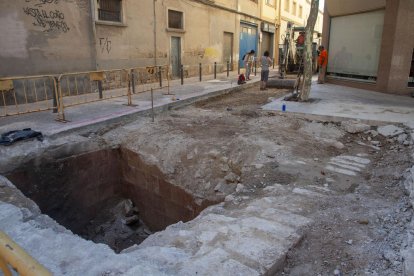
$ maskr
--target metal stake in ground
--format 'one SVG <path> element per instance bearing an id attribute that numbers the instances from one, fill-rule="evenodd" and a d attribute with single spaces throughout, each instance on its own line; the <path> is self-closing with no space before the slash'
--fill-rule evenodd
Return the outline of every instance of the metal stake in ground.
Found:
<path id="1" fill-rule="evenodd" d="M 131 71 L 131 78 L 132 90 L 133 94 L 136 94 L 135 79 L 135 71 L 133 68 Z"/>
<path id="2" fill-rule="evenodd" d="M 159 80 L 160 88 L 162 88 L 162 68 L 160 65 L 158 68 L 159 73 L 158 71 L 159 75 Z"/>
<path id="3" fill-rule="evenodd" d="M 254 74 L 256 77 L 257 73 L 257 63 L 255 59 L 254 64 Z"/>
<path id="4" fill-rule="evenodd" d="M 214 62 L 214 79 L 218 78 L 217 77 L 217 62 Z"/>
<path id="5" fill-rule="evenodd" d="M 170 91 L 170 69 L 169 71 L 170 66 L 169 65 L 166 67 L 166 71 L 167 87 L 167 93 L 163 93 L 163 95 L 173 95 L 175 94 L 171 94 Z"/>
<path id="6" fill-rule="evenodd" d="M 154 122 L 154 116 L 155 118 L 154 111 L 154 105 L 153 92 L 153 88 L 151 88 L 151 108 L 152 118 L 152 122 Z"/>
<path id="7" fill-rule="evenodd" d="M 184 83 L 184 70 L 183 65 L 181 65 L 180 70 L 181 84 L 182 86 Z"/>
<path id="8" fill-rule="evenodd" d="M 227 77 L 229 77 L 230 66 L 230 62 L 228 60 L 227 62 Z"/>

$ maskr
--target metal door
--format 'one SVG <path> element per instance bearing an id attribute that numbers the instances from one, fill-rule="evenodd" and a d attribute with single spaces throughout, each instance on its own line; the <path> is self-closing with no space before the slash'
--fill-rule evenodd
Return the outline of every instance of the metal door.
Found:
<path id="1" fill-rule="evenodd" d="M 230 70 L 233 70 L 233 35 L 232 33 L 224 32 L 223 47 L 223 63 L 226 67 L 227 62 L 231 63 L 230 64 Z"/>
<path id="2" fill-rule="evenodd" d="M 265 51 L 267 51 L 269 52 L 271 57 L 273 57 L 273 34 L 265 32 L 262 32 L 261 52 L 261 55 L 263 55 Z"/>
<path id="3" fill-rule="evenodd" d="M 178 77 L 180 76 L 181 56 L 181 38 L 179 37 L 171 37 L 171 51 L 170 55 L 172 70 L 172 76 L 174 77 Z"/>
<path id="4" fill-rule="evenodd" d="M 241 23 L 240 28 L 240 36 L 239 57 L 239 61 L 240 67 L 244 67 L 242 58 L 246 53 L 252 51 L 250 50 L 255 50 L 257 56 L 257 26 Z"/>

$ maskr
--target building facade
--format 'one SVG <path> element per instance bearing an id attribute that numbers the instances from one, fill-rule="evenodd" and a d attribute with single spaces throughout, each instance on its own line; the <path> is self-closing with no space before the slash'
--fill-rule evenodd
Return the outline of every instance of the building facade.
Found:
<path id="1" fill-rule="evenodd" d="M 211 64 L 215 62 L 222 66 L 229 62 L 235 69 L 244 53 L 253 49 L 260 56 L 266 49 L 274 56 L 279 39 L 276 34 L 279 13 L 277 0 L 144 0 L 140 1 L 126 0 L 18 0 L 0 2 L 0 32 L 2 36 L 0 43 L 0 77 L 24 75 L 55 74 L 71 72 L 138 67 L 170 64 L 173 75 L 178 75 L 180 64 L 187 65 L 189 74 L 195 73 L 199 64 Z"/>
<path id="2" fill-rule="evenodd" d="M 327 72 L 327 80 L 332 83 L 394 94 L 407 94 L 414 93 L 414 34 L 412 30 L 414 25 L 414 0 L 366 0 L 362 1 L 354 0 L 343 1 L 339 0 L 326 0 L 325 9 L 323 44 L 327 45 L 329 56 Z"/>

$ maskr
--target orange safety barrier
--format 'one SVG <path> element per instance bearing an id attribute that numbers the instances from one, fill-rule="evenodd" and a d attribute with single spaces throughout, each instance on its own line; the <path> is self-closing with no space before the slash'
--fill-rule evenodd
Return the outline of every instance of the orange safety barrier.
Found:
<path id="1" fill-rule="evenodd" d="M 5 276 L 19 275 L 51 276 L 52 274 L 44 267 L 34 259 L 18 245 L 6 234 L 0 230 L 0 272 L 2 271 Z"/>

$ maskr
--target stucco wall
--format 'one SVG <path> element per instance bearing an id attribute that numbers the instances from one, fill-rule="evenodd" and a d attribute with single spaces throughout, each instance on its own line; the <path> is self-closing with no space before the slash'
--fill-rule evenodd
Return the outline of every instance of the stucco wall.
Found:
<path id="1" fill-rule="evenodd" d="M 192 1 L 168 0 L 143 0 L 138 2 L 134 0 L 122 0 L 122 23 L 98 21 L 97 10 L 97 0 L 17 0 L 0 2 L 0 63 L 0 76 L 51 74 L 68 72 L 139 67 L 166 64 L 170 62 L 171 36 L 181 37 L 181 58 L 183 64 L 195 66 L 199 63 L 210 64 L 223 62 L 223 41 L 225 32 L 233 34 L 233 62 L 239 61 L 239 38 L 240 21 L 249 21 L 260 26 L 259 16 L 271 23 L 277 14 L 275 8 L 264 4 L 264 0 L 257 3 L 250 0 L 215 1 L 215 5 L 222 5 L 224 9 Z M 168 30 L 168 9 L 180 11 L 184 14 L 184 31 Z M 156 31 L 154 36 L 154 2 L 156 17 Z M 157 51 L 153 50 L 155 43 Z M 233 12 L 224 8 L 238 11 Z M 239 14 L 245 13 L 251 16 Z"/>
<path id="2" fill-rule="evenodd" d="M 277 18 L 278 14 L 276 8 L 276 1 L 274 5 L 269 5 L 264 1 L 262 1 L 262 6 L 261 8 L 262 12 L 262 16 L 261 18 L 271 22 L 275 23 L 275 19 Z"/>
<path id="3" fill-rule="evenodd" d="M 135 67 L 139 64 L 144 66 L 153 64 L 155 54 L 154 49 L 154 34 L 153 30 L 154 26 L 153 13 L 153 5 L 152 1 L 140 1 L 139 5 L 130 0 L 122 0 L 123 10 L 123 20 L 122 24 L 100 23 L 95 23 L 96 33 L 96 43 L 97 61 L 98 69 L 114 69 L 130 67 Z M 161 44 L 156 55 L 160 57 L 165 57 L 166 53 Z M 157 9 L 157 16 L 161 18 L 165 17 L 165 13 L 161 9 Z M 159 23 L 157 30 L 158 34 L 162 27 Z M 98 18 L 95 14 L 95 20 Z"/>
<path id="4" fill-rule="evenodd" d="M 156 4 L 156 14 L 157 20 L 156 24 L 157 64 L 168 64 L 170 56 L 171 36 L 181 37 L 181 55 L 183 65 L 198 65 L 198 63 L 209 64 L 222 61 L 223 43 L 224 32 L 233 33 L 233 59 L 237 59 L 236 55 L 238 47 L 238 32 L 237 15 L 233 13 L 195 2 L 172 0 L 158 0 Z M 154 53 L 154 25 L 153 5 L 152 1 L 142 1 L 139 6 L 132 0 L 124 0 L 124 24 L 120 26 L 96 24 L 96 44 L 98 68 L 107 69 L 126 67 L 150 66 L 155 64 Z M 168 28 L 168 9 L 184 12 L 184 31 L 175 31 Z"/>
<path id="5" fill-rule="evenodd" d="M 93 43 L 91 30 L 89 0 L 16 0 L 14 1 L 0 1 L 0 77 L 22 75 L 53 74 L 71 71 L 82 71 L 94 69 L 95 64 L 92 43 Z"/>

